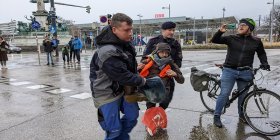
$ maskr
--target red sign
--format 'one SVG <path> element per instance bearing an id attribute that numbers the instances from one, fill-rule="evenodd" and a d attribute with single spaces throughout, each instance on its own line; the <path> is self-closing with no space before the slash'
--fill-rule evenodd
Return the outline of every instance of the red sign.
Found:
<path id="1" fill-rule="evenodd" d="M 155 14 L 155 18 L 164 18 L 164 14 L 163 13 L 161 14 Z"/>

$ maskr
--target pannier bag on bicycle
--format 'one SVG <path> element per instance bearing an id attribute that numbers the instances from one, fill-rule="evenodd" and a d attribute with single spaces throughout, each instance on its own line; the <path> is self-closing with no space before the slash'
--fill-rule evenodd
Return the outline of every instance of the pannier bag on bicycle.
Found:
<path id="1" fill-rule="evenodd" d="M 207 72 L 199 70 L 195 67 L 192 67 L 191 70 L 190 81 L 192 86 L 195 91 L 199 92 L 208 90 L 208 83 L 210 79 L 208 75 L 207 76 Z"/>

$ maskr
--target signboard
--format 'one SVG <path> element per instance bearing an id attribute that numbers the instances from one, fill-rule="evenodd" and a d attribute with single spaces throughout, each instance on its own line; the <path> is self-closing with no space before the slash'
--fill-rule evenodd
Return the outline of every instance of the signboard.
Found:
<path id="1" fill-rule="evenodd" d="M 101 26 L 105 26 L 108 25 L 108 20 L 107 15 L 104 15 L 100 16 L 100 24 Z"/>
<path id="2" fill-rule="evenodd" d="M 155 14 L 155 18 L 164 18 L 164 14 L 162 13 L 158 14 Z"/>

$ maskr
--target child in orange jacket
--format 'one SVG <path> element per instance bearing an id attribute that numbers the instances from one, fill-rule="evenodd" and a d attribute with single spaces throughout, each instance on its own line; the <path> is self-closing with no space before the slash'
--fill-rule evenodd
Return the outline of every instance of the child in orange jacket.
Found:
<path id="1" fill-rule="evenodd" d="M 171 50 L 169 45 L 166 43 L 160 43 L 156 45 L 156 50 L 146 59 L 142 61 L 142 65 L 140 64 L 138 68 L 139 68 L 140 74 L 142 77 L 149 78 L 157 76 L 161 78 L 162 81 L 165 86 L 165 98 L 158 105 L 164 109 L 166 109 L 171 101 L 174 94 L 170 92 L 170 86 L 171 80 L 175 79 L 178 83 L 183 84 L 184 82 L 184 78 L 179 68 L 173 61 L 170 55 Z M 147 109 L 151 108 L 156 106 L 156 104 L 148 101 L 146 104 Z M 148 95 L 147 95 L 145 96 L 150 96 Z"/>

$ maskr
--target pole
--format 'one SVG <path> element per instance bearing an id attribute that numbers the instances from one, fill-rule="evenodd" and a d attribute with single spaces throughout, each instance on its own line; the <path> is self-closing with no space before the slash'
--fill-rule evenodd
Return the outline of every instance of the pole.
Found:
<path id="1" fill-rule="evenodd" d="M 170 18 L 170 13 L 171 9 L 170 8 L 170 3 L 169 6 L 169 20 Z"/>
<path id="2" fill-rule="evenodd" d="M 273 23 L 272 23 L 274 11 L 274 0 L 273 0 L 272 5 L 272 9 L 270 13 L 270 28 L 271 26 L 270 31 L 270 45 L 272 45 L 273 39 Z"/>
<path id="3" fill-rule="evenodd" d="M 38 42 L 37 31 L 37 29 L 35 33 L 36 35 L 36 41 L 38 52 L 38 57 L 39 65 L 41 65 L 40 60 L 40 46 Z"/>
<path id="4" fill-rule="evenodd" d="M 205 39 L 207 45 L 208 41 L 208 21 L 207 19 L 206 26 L 206 41 Z"/>
<path id="5" fill-rule="evenodd" d="M 57 36 L 56 21 L 56 17 L 54 0 L 50 0 L 50 5 L 51 5 L 50 9 L 51 15 L 51 26 L 55 29 L 55 33 L 54 31 L 53 36 Z"/>
<path id="6" fill-rule="evenodd" d="M 261 15 L 259 15 L 259 28 L 261 25 L 260 26 L 261 23 Z"/>
<path id="7" fill-rule="evenodd" d="M 193 40 L 192 44 L 194 44 L 195 40 L 195 26 L 196 22 L 195 21 L 195 17 L 194 19 L 193 32 Z"/>
<path id="8" fill-rule="evenodd" d="M 141 15 L 139 16 L 140 20 L 140 46 L 142 46 L 142 38 L 141 25 Z"/>

